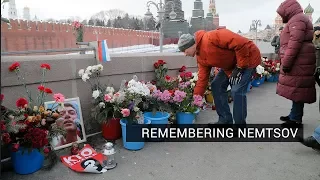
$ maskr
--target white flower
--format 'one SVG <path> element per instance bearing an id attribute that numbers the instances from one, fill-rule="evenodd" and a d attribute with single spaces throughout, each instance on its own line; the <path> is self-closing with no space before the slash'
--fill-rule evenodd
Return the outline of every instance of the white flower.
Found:
<path id="1" fill-rule="evenodd" d="M 106 93 L 109 94 L 113 94 L 115 90 L 114 89 L 113 87 L 107 87 L 106 89 Z"/>
<path id="2" fill-rule="evenodd" d="M 83 70 L 85 69 L 80 69 L 78 73 L 80 77 L 82 77 L 85 71 Z"/>
<path id="3" fill-rule="evenodd" d="M 91 72 L 95 72 L 98 71 L 98 67 L 96 66 L 92 66 Z"/>
<path id="4" fill-rule="evenodd" d="M 100 102 L 99 105 L 100 108 L 105 108 L 105 103 L 104 102 Z"/>
<path id="5" fill-rule="evenodd" d="M 264 71 L 264 67 L 263 67 L 260 65 L 259 64 L 256 68 L 256 70 L 258 74 L 262 74 Z"/>
<path id="6" fill-rule="evenodd" d="M 195 87 L 196 84 L 195 83 L 191 83 L 191 87 Z"/>
<path id="7" fill-rule="evenodd" d="M 89 79 L 90 79 L 89 75 L 86 73 L 85 72 L 82 76 L 82 80 L 85 82 Z"/>
<path id="8" fill-rule="evenodd" d="M 103 65 L 100 64 L 96 65 L 96 66 L 98 70 L 99 71 L 101 71 L 99 72 L 103 71 Z"/>
<path id="9" fill-rule="evenodd" d="M 88 66 L 85 71 L 86 74 L 91 75 L 92 73 L 92 66 Z"/>
<path id="10" fill-rule="evenodd" d="M 178 78 L 179 82 L 183 80 L 182 79 L 180 75 L 178 75 Z"/>
<path id="11" fill-rule="evenodd" d="M 136 113 L 137 112 L 141 109 L 135 106 L 133 109 Z"/>
<path id="12" fill-rule="evenodd" d="M 278 67 L 277 66 L 276 71 L 279 71 L 281 69 Z"/>
<path id="13" fill-rule="evenodd" d="M 94 92 L 93 90 L 92 96 L 95 100 L 98 96 L 99 98 L 100 92 L 99 90 L 95 90 Z"/>
<path id="14" fill-rule="evenodd" d="M 196 81 L 198 80 L 198 74 L 199 73 L 196 72 L 192 73 L 193 77 L 193 80 Z"/>

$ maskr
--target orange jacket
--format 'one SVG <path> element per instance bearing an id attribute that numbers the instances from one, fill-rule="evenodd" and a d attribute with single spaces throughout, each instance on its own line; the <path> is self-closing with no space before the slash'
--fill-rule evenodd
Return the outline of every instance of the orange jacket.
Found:
<path id="1" fill-rule="evenodd" d="M 244 68 L 256 68 L 261 62 L 261 55 L 260 51 L 256 45 L 251 41 L 246 38 L 239 35 L 227 29 L 219 29 L 206 32 L 203 30 L 197 31 L 195 34 L 196 46 L 197 50 L 196 55 L 198 66 L 198 80 L 193 93 L 203 96 L 204 93 L 208 84 L 210 72 L 212 67 L 222 68 L 229 78 L 232 72 L 235 67 Z"/>

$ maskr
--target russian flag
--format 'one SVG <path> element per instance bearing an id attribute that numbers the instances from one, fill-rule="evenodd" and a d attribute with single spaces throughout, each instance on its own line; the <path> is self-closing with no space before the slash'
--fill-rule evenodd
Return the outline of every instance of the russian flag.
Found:
<path id="1" fill-rule="evenodd" d="M 110 56 L 108 51 L 107 40 L 101 40 L 103 41 L 98 41 L 98 58 L 100 62 L 104 62 L 111 61 Z"/>

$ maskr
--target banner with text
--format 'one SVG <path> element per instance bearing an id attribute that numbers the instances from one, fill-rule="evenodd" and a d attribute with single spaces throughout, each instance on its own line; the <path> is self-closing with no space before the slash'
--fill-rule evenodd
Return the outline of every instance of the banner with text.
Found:
<path id="1" fill-rule="evenodd" d="M 299 138 L 303 137 L 303 125 L 293 124 L 295 125 L 285 125 L 285 126 L 277 124 L 258 124 L 236 125 L 197 124 L 170 125 L 153 124 L 148 125 L 127 125 L 126 130 L 126 138 L 127 142 L 157 141 L 184 142 L 246 142 L 295 142 L 299 141 Z"/>

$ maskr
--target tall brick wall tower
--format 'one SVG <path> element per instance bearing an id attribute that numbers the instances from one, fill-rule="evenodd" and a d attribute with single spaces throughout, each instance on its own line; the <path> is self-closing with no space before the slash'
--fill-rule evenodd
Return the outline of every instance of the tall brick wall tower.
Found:
<path id="1" fill-rule="evenodd" d="M 213 16 L 213 23 L 214 27 L 218 27 L 220 26 L 219 19 L 219 14 L 217 13 L 216 4 L 215 0 L 210 0 L 209 8 L 209 12 L 211 12 Z"/>
<path id="2" fill-rule="evenodd" d="M 11 19 L 16 19 L 18 18 L 17 11 L 16 7 L 15 0 L 9 0 L 9 6 L 8 17 Z"/>

